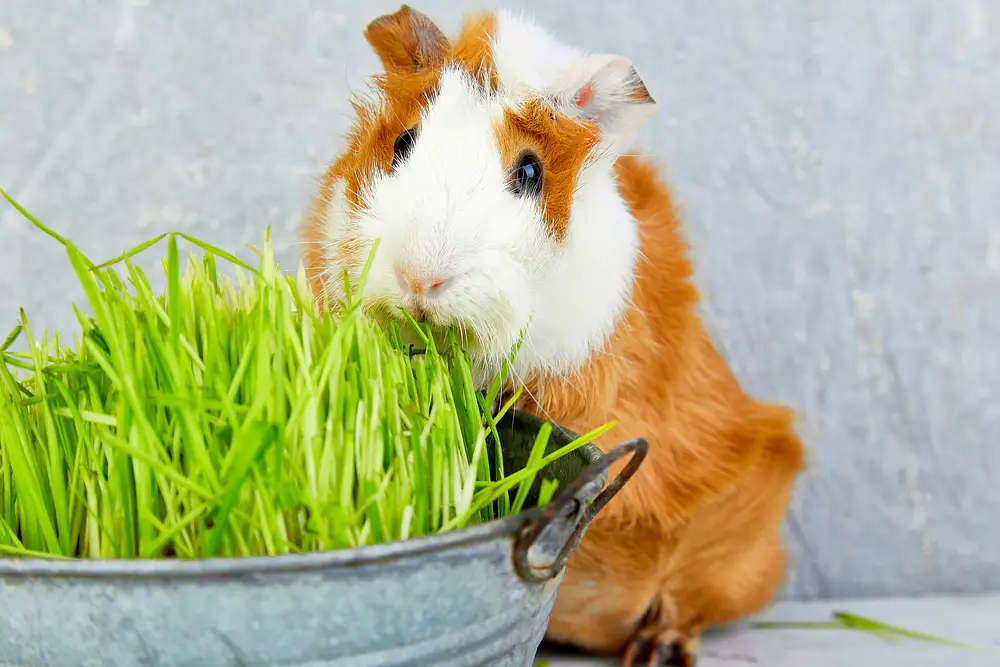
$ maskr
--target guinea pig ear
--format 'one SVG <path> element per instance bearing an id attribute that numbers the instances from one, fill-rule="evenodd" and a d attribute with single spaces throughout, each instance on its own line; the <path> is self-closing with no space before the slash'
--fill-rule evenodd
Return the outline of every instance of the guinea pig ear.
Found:
<path id="1" fill-rule="evenodd" d="M 617 153 L 623 152 L 634 139 L 639 130 L 654 113 L 657 105 L 630 60 L 622 56 L 606 54 L 598 54 L 582 58 L 561 73 L 556 82 L 556 90 L 552 98 L 558 110 L 596 124 L 602 133 L 602 148 Z"/>
<path id="2" fill-rule="evenodd" d="M 364 34 L 366 39 L 380 59 L 386 71 L 396 73 L 412 73 L 443 63 L 450 47 L 449 41 L 432 20 L 422 13 L 404 4 L 396 12 L 378 17 L 368 24 Z"/>

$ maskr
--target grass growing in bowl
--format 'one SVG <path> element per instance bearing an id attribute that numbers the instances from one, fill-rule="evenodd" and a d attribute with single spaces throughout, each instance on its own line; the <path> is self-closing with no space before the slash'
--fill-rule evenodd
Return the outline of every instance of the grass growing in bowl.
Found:
<path id="1" fill-rule="evenodd" d="M 35 336 L 25 312 L 0 348 L 0 555 L 84 558 L 195 558 L 283 554 L 338 549 L 402 540 L 457 529 L 521 511 L 537 473 L 550 462 L 595 439 L 613 425 L 608 424 L 551 453 L 543 454 L 551 428 L 543 426 L 524 470 L 502 471 L 502 456 L 488 456 L 487 446 L 503 447 L 496 424 L 511 402 L 494 418 L 489 411 L 507 368 L 500 373 L 487 395 L 475 390 L 468 359 L 453 333 L 440 351 L 429 334 L 419 354 L 403 346 L 397 327 L 386 331 L 367 317 L 354 295 L 322 314 L 300 269 L 296 276 L 281 273 L 266 235 L 256 268 L 226 252 L 179 233 L 164 234 L 111 261 L 98 265 L 0 191 L 29 221 L 62 245 L 87 297 L 90 314 L 75 308 L 82 332 L 69 346 L 56 335 Z M 166 294 L 157 294 L 132 258 L 166 239 Z M 178 238 L 202 250 L 182 265 Z M 539 502 L 552 498 L 554 483 L 543 484 Z M 220 262 L 231 265 L 235 278 L 217 269 Z M 12 350 L 18 339 L 26 340 L 26 352 Z"/>

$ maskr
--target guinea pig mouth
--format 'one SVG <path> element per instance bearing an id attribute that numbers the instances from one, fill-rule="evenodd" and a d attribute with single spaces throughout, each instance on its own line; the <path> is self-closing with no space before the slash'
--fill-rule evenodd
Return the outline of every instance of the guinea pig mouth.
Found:
<path id="1" fill-rule="evenodd" d="M 452 344 L 452 331 L 459 346 L 471 355 L 481 350 L 481 342 L 476 333 L 469 327 L 458 324 L 445 324 L 438 321 L 434 314 L 414 308 L 408 309 L 381 299 L 366 301 L 363 308 L 373 320 L 387 332 L 391 330 L 393 323 L 397 327 L 404 346 L 422 350 L 427 346 L 423 338 L 429 334 L 436 349 L 442 352 Z M 414 327 L 415 322 L 420 329 L 419 334 Z"/>

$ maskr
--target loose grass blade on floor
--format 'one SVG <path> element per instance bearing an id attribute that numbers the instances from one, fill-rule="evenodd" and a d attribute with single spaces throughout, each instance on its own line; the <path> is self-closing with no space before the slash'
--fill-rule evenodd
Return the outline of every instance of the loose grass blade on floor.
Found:
<path id="1" fill-rule="evenodd" d="M 203 557 L 283 554 L 344 548 L 417 537 L 467 526 L 520 510 L 541 467 L 602 434 L 604 426 L 553 454 L 543 455 L 547 431 L 540 436 L 525 471 L 491 468 L 487 442 L 502 444 L 488 408 L 499 389 L 500 377 L 486 396 L 474 389 L 469 361 L 454 335 L 438 350 L 428 329 L 422 332 L 428 348 L 418 355 L 403 347 L 397 328 L 381 329 L 359 307 L 368 265 L 345 302 L 323 313 L 311 293 L 303 271 L 287 276 L 276 263 L 269 232 L 253 265 L 224 250 L 179 233 L 162 234 L 106 262 L 96 263 L 1 192 L 37 228 L 61 244 L 87 298 L 87 308 L 76 311 L 82 332 L 72 346 L 44 333 L 36 338 L 24 312 L 0 348 L 0 555 L 100 558 Z M 157 294 L 134 259 L 165 241 L 166 293 Z M 555 489 L 547 481 L 541 497 L 550 498 Z M 13 352 L 15 344 L 26 341 L 28 352 Z M 181 242 L 194 248 L 185 262 Z"/>
<path id="2" fill-rule="evenodd" d="M 902 639 L 907 639 L 968 650 L 994 652 L 1000 655 L 1000 647 L 979 645 L 961 642 L 889 624 L 848 612 L 837 611 L 832 614 L 832 621 L 799 621 L 795 622 L 767 621 L 755 622 L 752 627 L 764 630 L 840 630 L 863 632 L 890 642 Z"/>

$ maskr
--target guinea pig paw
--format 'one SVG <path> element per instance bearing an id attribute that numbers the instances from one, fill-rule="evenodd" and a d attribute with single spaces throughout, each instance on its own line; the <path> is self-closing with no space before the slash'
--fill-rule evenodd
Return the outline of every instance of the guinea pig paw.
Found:
<path id="1" fill-rule="evenodd" d="M 689 637 L 675 630 L 662 631 L 642 630 L 629 644 L 623 657 L 623 667 L 639 667 L 643 664 L 647 667 L 695 667 L 700 640 L 697 636 Z"/>

